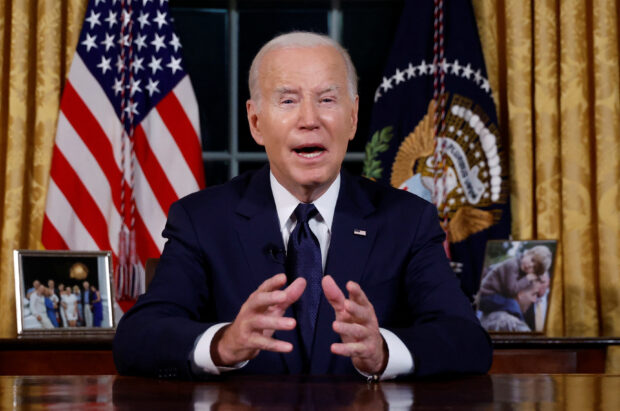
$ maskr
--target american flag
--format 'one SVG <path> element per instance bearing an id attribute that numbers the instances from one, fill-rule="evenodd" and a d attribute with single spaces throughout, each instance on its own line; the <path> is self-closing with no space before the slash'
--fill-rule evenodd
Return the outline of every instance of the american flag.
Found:
<path id="1" fill-rule="evenodd" d="M 62 96 L 43 226 L 42 243 L 48 249 L 95 250 L 112 250 L 114 259 L 116 294 L 117 299 L 133 299 L 143 290 L 143 268 L 147 258 L 159 256 L 164 244 L 161 234 L 170 204 L 179 198 L 205 186 L 199 134 L 198 108 L 190 80 L 182 65 L 182 47 L 172 27 L 167 0 L 90 0 L 77 47 Z"/>

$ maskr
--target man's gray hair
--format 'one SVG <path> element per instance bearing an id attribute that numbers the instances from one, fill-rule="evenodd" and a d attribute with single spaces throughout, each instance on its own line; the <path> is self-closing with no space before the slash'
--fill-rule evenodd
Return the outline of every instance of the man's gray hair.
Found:
<path id="1" fill-rule="evenodd" d="M 259 70 L 262 60 L 265 55 L 271 51 L 287 48 L 306 48 L 322 46 L 327 46 L 335 48 L 342 57 L 345 63 L 347 75 L 348 91 L 352 100 L 354 100 L 357 93 L 357 74 L 349 54 L 340 44 L 328 36 L 312 32 L 296 31 L 277 36 L 264 45 L 255 56 L 252 62 L 249 73 L 249 84 L 250 98 L 257 102 L 260 100 L 260 89 L 258 84 Z"/>

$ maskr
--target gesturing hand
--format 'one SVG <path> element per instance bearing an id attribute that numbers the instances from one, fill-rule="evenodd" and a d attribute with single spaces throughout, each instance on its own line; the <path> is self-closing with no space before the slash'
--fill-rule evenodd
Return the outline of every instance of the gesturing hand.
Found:
<path id="1" fill-rule="evenodd" d="M 335 312 L 335 320 L 333 324 L 334 331 L 340 335 L 342 343 L 334 343 L 331 347 L 331 353 L 351 357 L 353 364 L 358 370 L 368 374 L 379 374 L 383 372 L 387 364 L 388 356 L 387 347 L 379 331 L 378 322 L 374 309 L 372 305 L 359 285 L 351 280 L 346 285 L 349 295 L 349 299 L 346 298 L 331 276 L 326 275 L 322 281 L 323 292 Z"/>
<path id="2" fill-rule="evenodd" d="M 290 352 L 293 348 L 291 343 L 271 338 L 275 330 L 291 330 L 297 325 L 294 318 L 283 317 L 284 313 L 289 306 L 299 299 L 305 288 L 307 282 L 302 278 L 298 278 L 283 290 L 279 289 L 286 284 L 286 274 L 278 274 L 263 282 L 256 291 L 251 294 L 242 306 L 233 323 L 222 329 L 214 336 L 211 346 L 211 355 L 215 365 L 220 366 L 229 366 L 256 357 L 261 350 L 265 350 L 277 352 Z"/>

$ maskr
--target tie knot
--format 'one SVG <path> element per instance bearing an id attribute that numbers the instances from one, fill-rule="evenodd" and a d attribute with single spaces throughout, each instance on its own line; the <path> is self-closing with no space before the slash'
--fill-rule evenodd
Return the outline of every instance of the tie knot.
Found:
<path id="1" fill-rule="evenodd" d="M 310 203 L 311 204 L 305 203 L 299 203 L 294 212 L 298 222 L 306 223 L 311 218 L 315 216 L 318 212 L 314 204 Z"/>

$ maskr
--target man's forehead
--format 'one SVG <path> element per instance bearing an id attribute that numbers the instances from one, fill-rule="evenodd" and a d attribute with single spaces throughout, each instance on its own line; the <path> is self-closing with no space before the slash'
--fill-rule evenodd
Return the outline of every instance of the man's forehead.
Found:
<path id="1" fill-rule="evenodd" d="M 328 46 L 315 46 L 311 47 L 289 47 L 272 50 L 265 54 L 259 68 L 259 78 L 274 81 L 282 81 L 287 78 L 293 78 L 298 77 L 308 79 L 313 79 L 318 72 L 327 72 L 336 79 L 341 76 L 346 78 L 346 65 L 343 58 L 335 48 Z"/>

